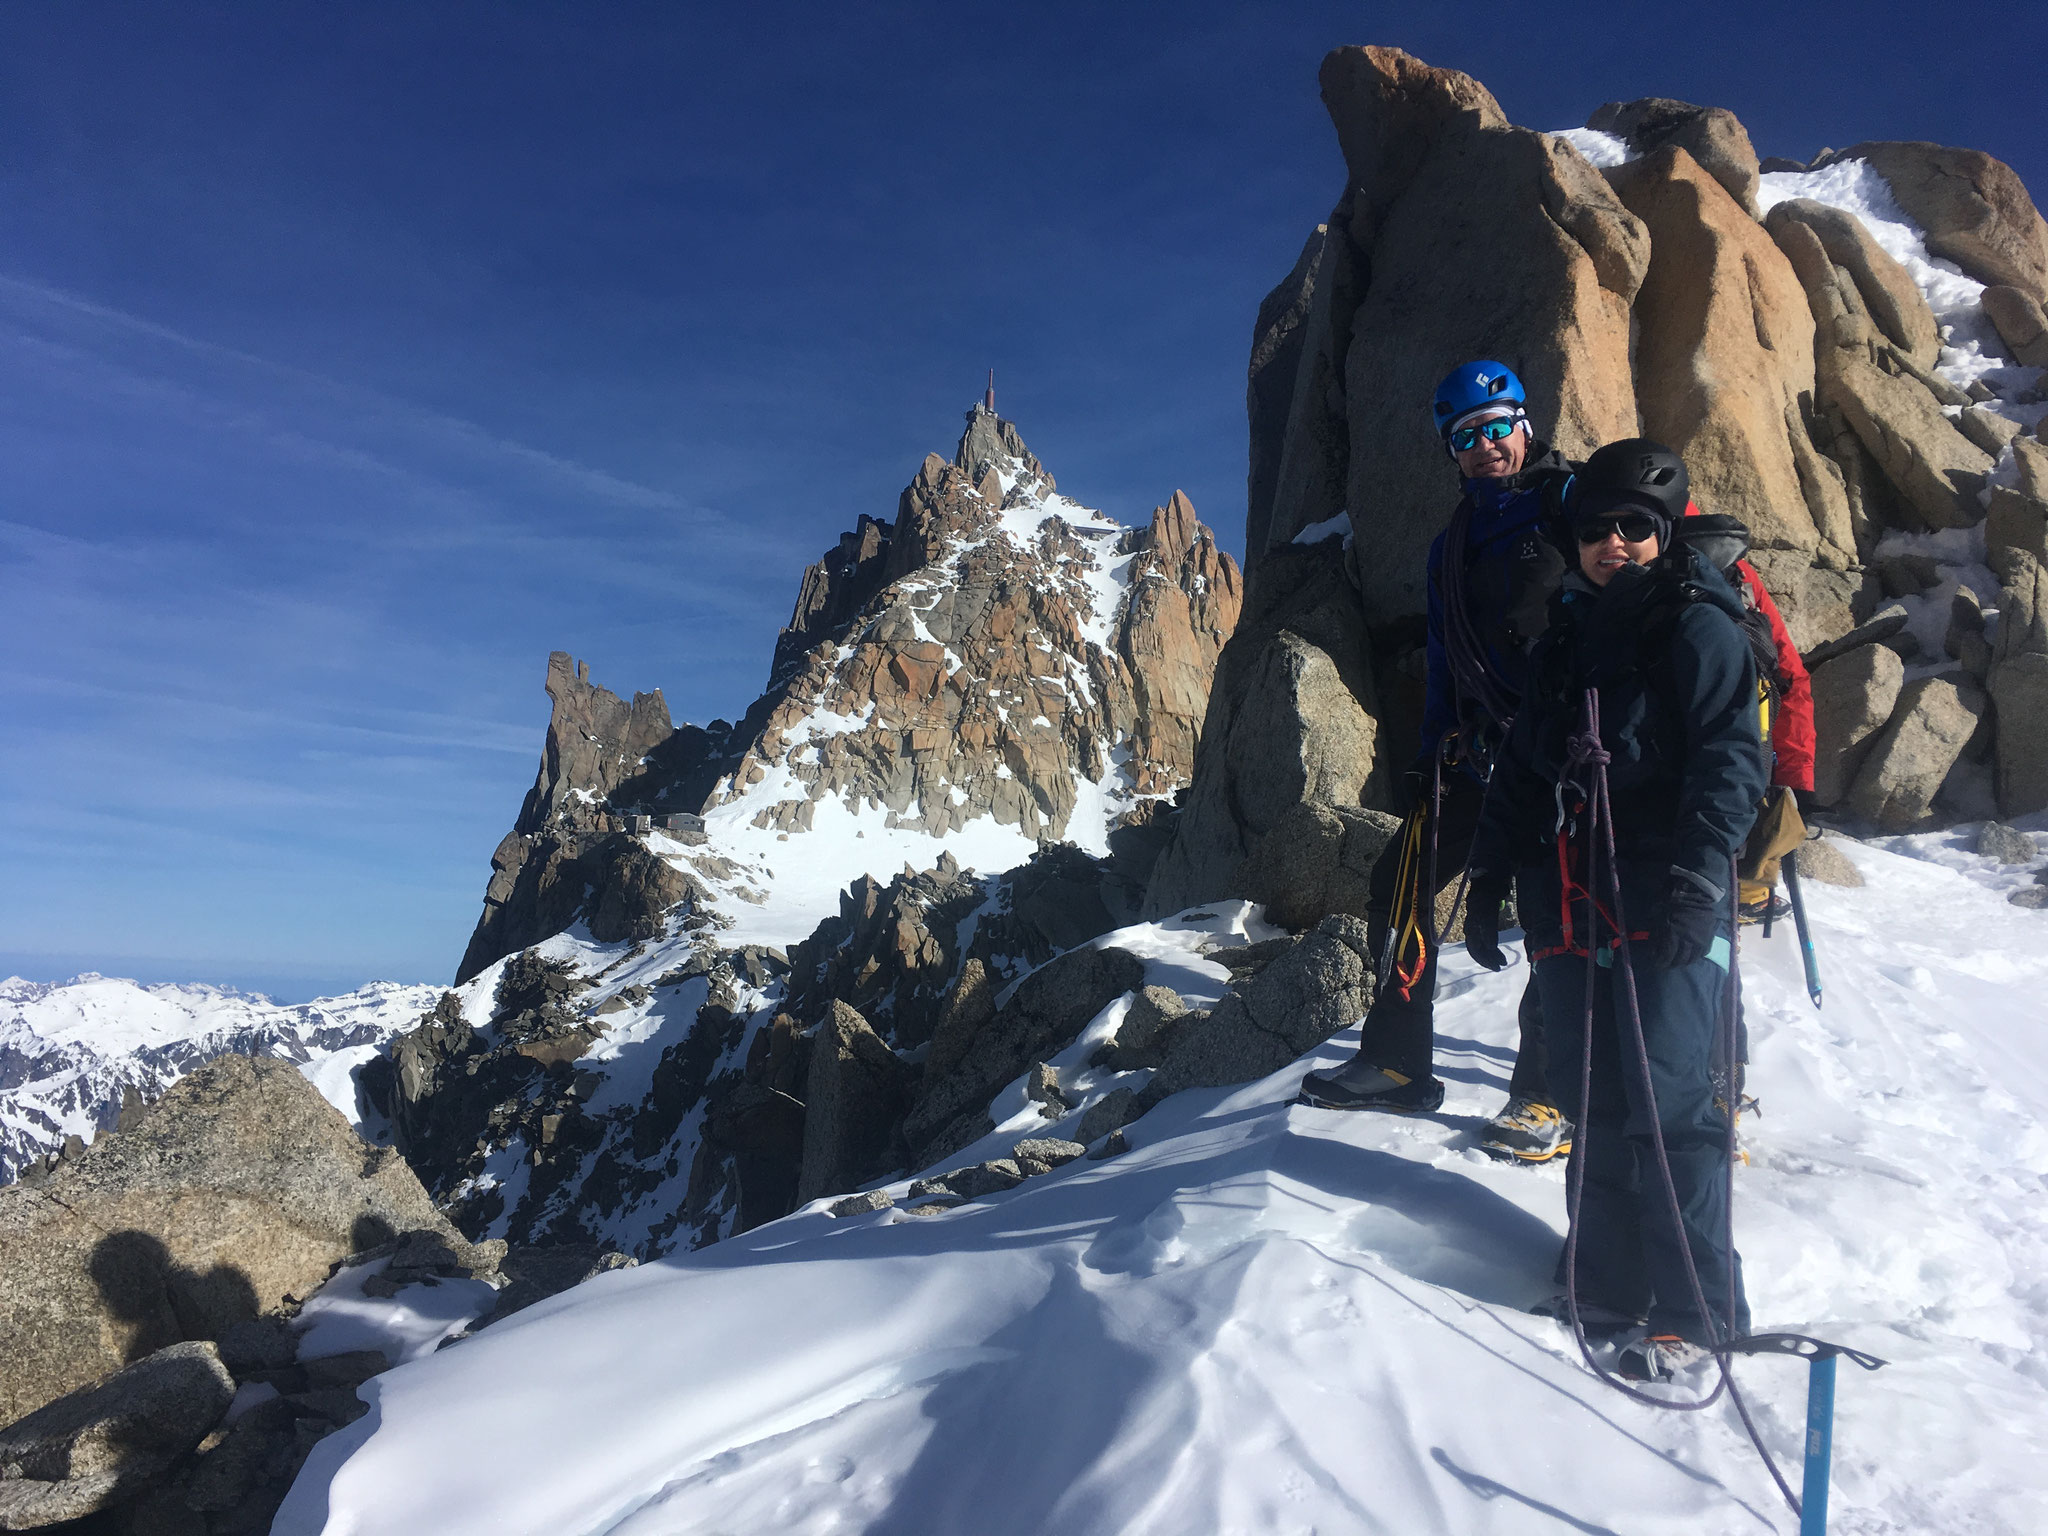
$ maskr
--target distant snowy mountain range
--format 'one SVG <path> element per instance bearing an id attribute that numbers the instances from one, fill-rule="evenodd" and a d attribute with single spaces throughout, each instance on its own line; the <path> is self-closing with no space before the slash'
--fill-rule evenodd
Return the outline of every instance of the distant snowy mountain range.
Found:
<path id="1" fill-rule="evenodd" d="M 59 1151 L 69 1136 L 89 1140 L 115 1124 L 129 1092 L 151 1100 L 200 1063 L 223 1054 L 269 1056 L 292 1060 L 332 1103 L 373 1140 L 379 1131 L 359 1114 L 353 1070 L 435 1005 L 438 987 L 375 981 L 341 996 L 293 1005 L 276 1004 L 263 995 L 203 984 L 153 984 L 87 973 L 61 983 L 34 983 L 14 976 L 0 982 L 0 1183 L 10 1182 L 32 1161 Z"/>

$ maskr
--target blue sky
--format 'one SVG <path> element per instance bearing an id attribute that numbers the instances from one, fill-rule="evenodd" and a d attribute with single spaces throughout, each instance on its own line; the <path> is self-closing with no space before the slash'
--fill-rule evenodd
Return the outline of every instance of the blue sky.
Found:
<path id="1" fill-rule="evenodd" d="M 925 451 L 948 451 L 984 373 L 1064 488 L 1131 521 L 1181 486 L 1233 549 L 1243 532 L 1243 373 L 1253 310 L 1341 190 L 1341 166 L 1314 84 L 1328 46 L 1386 41 L 1479 76 L 1519 123 L 1572 127 L 1604 100 L 1660 93 L 1733 108 L 1767 155 L 1892 136 L 1984 147 L 2048 188 L 2040 8 L 1944 5 L 1935 37 L 1925 7 L 1720 6 L 1651 18 L 1644 7 L 1271 5 L 115 5 L 76 1 L 0 11 L 0 850 L 0 971 L 222 980 L 296 999 L 378 978 L 446 980 L 475 918 L 490 854 L 533 776 L 548 706 L 539 686 L 548 650 L 570 649 L 615 691 L 661 687 L 678 719 L 736 714 L 758 690 L 802 568 L 862 511 L 884 516 Z"/>

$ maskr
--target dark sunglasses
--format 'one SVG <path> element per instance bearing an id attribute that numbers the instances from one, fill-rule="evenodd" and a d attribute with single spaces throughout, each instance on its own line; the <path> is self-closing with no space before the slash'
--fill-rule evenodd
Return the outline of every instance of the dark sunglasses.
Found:
<path id="1" fill-rule="evenodd" d="M 1635 511 L 1615 517 L 1582 524 L 1576 529 L 1577 540 L 1583 546 L 1602 542 L 1617 531 L 1623 540 L 1630 543 L 1640 543 L 1658 534 L 1658 521 L 1646 512 Z"/>
<path id="2" fill-rule="evenodd" d="M 1457 428 L 1448 436 L 1452 451 L 1463 452 L 1472 449 L 1483 439 L 1488 442 L 1499 442 L 1511 435 L 1517 428 L 1518 423 L 1510 417 L 1495 417 L 1482 423 Z"/>

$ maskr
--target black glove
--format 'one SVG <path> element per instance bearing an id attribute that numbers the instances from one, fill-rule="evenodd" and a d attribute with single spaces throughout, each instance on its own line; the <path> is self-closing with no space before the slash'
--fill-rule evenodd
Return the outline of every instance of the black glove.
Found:
<path id="1" fill-rule="evenodd" d="M 1488 971 L 1497 972 L 1506 968 L 1507 959 L 1499 945 L 1499 933 L 1502 908 L 1509 891 L 1509 883 L 1489 874 L 1476 874 L 1470 879 L 1464 925 L 1465 943 L 1469 957 Z"/>
<path id="2" fill-rule="evenodd" d="M 1705 958 L 1715 938 L 1725 933 L 1725 898 L 1714 897 L 1688 877 L 1674 876 L 1663 923 L 1652 936 L 1652 962 L 1659 969 L 1678 969 Z"/>
<path id="3" fill-rule="evenodd" d="M 1791 792 L 1802 820 L 1810 823 L 1812 816 L 1819 808 L 1813 790 L 1794 788 Z"/>

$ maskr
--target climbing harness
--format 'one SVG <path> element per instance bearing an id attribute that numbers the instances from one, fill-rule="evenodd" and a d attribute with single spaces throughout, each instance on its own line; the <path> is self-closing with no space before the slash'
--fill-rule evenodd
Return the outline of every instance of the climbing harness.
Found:
<path id="1" fill-rule="evenodd" d="M 1719 1378 L 1705 1398 L 1675 1402 L 1639 1391 L 1601 1364 L 1592 1351 L 1580 1312 L 1576 1283 L 1587 1125 L 1580 1124 L 1568 1172 L 1564 1299 L 1573 1334 L 1585 1364 L 1601 1381 L 1638 1403 L 1671 1411 L 1699 1412 L 1715 1404 L 1725 1390 L 1754 1446 L 1788 1506 L 1801 1520 L 1801 1536 L 1823 1536 L 1832 1417 L 1834 1357 L 1845 1354 L 1872 1371 L 1886 1362 L 1827 1342 L 1783 1334 L 1717 1339 L 1710 1347 Z M 1726 1311 L 1718 1321 L 1709 1309 L 1688 1239 L 1659 1121 L 1629 943 L 1644 936 L 1627 930 L 1606 770 L 1611 757 L 1602 744 L 1598 690 L 1585 691 L 1583 729 L 1566 740 L 1567 763 L 1559 782 L 1560 839 L 1563 834 L 1566 787 L 1577 792 L 1586 849 L 1586 880 L 1568 887 L 1567 914 L 1571 895 L 1583 896 L 1585 907 L 1586 998 L 1580 1068 L 1579 1105 L 1590 1104 L 1595 1003 L 1602 950 L 1599 923 L 1605 919 L 1613 936 L 1611 967 L 1618 972 L 1627 1028 L 1621 1042 L 1647 1111 L 1658 1182 L 1684 1258 L 1690 1298 L 1698 1317 L 1719 1336 L 1733 1328 L 1738 1270 L 1732 1261 L 1735 1116 L 1727 1116 L 1725 1242 L 1731 1254 Z M 1796 1496 L 1762 1439 L 1732 1373 L 1733 1354 L 1801 1353 L 1811 1360 L 1805 1498 Z M 1724 990 L 1726 1067 L 1732 1084 L 1737 1064 L 1733 1019 L 1740 986 L 1735 948 L 1730 944 Z M 1731 856 L 1729 900 L 1735 902 L 1734 861 Z M 1602 872 L 1609 904 L 1598 901 Z"/>

